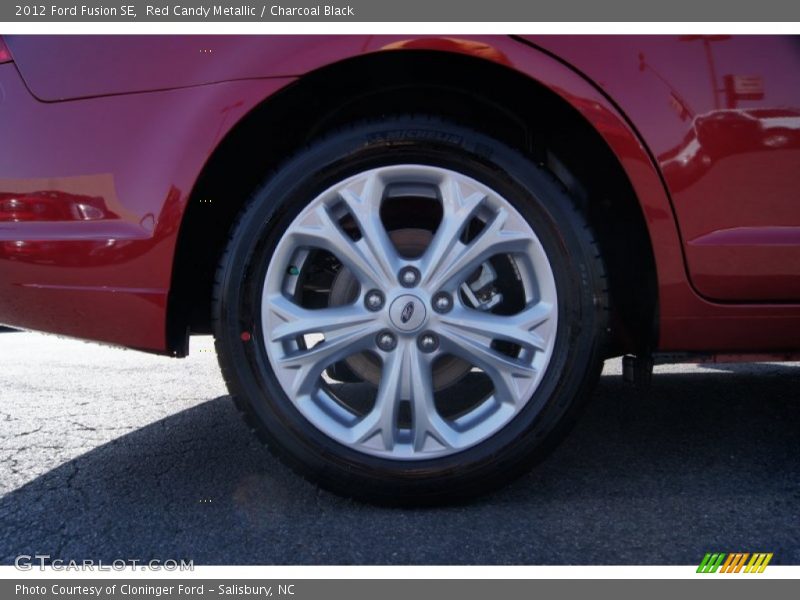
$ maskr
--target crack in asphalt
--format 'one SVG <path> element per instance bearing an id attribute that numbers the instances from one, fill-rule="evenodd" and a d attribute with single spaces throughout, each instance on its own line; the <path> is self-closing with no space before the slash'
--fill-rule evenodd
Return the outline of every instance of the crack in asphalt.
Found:
<path id="1" fill-rule="evenodd" d="M 766 365 L 660 366 L 650 391 L 642 395 L 620 381 L 618 360 L 609 362 L 593 399 L 574 431 L 547 461 L 505 489 L 467 505 L 417 510 L 385 509 L 334 496 L 296 477 L 255 440 L 231 404 L 211 352 L 196 352 L 181 361 L 34 334 L 17 333 L 0 336 L 3 370 L 0 388 L 0 563 L 10 564 L 17 554 L 47 553 L 64 559 L 185 558 L 206 564 L 693 564 L 709 549 L 774 551 L 774 564 L 800 563 L 800 520 L 796 509 L 800 496 L 800 402 L 800 367 L 796 364 Z M 211 338 L 198 338 L 191 344 L 211 349 Z"/>

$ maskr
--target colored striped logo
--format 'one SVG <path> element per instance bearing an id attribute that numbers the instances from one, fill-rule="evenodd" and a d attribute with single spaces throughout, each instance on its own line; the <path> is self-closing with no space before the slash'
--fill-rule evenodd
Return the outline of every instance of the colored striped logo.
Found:
<path id="1" fill-rule="evenodd" d="M 696 572 L 701 573 L 737 573 L 741 572 L 748 573 L 763 573 L 773 556 L 773 553 L 706 553 Z"/>

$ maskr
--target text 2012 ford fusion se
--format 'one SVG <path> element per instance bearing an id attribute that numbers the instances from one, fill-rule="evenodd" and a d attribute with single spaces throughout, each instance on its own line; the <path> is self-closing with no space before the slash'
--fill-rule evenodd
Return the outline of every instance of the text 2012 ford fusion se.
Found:
<path id="1" fill-rule="evenodd" d="M 4 36 L 0 48 L 0 323 L 183 357 L 191 334 L 213 333 L 223 374 L 246 421 L 277 455 L 307 478 L 340 493 L 384 503 L 431 503 L 471 497 L 510 480 L 545 455 L 573 423 L 608 357 L 627 355 L 626 366 L 633 377 L 647 378 L 653 360 L 787 360 L 800 352 L 800 39 L 766 36 L 488 36 L 458 37 L 348 36 Z"/>

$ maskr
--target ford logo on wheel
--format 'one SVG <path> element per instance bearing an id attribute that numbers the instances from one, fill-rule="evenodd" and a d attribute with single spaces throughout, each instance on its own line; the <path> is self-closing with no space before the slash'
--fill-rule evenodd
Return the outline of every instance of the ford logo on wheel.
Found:
<path id="1" fill-rule="evenodd" d="M 407 323 L 412 317 L 414 313 L 414 302 L 409 300 L 403 308 L 401 314 L 400 318 L 402 323 Z"/>

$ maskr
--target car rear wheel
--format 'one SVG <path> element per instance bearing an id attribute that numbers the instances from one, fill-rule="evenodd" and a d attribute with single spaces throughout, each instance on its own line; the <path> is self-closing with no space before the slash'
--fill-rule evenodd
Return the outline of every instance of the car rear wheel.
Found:
<path id="1" fill-rule="evenodd" d="M 607 306 L 604 271 L 588 228 L 561 185 L 540 166 L 491 137 L 437 119 L 406 117 L 350 126 L 312 144 L 268 178 L 242 214 L 220 265 L 215 293 L 215 334 L 220 362 L 233 397 L 251 425 L 283 460 L 313 481 L 342 494 L 385 503 L 428 503 L 468 498 L 512 479 L 545 453 L 568 428 L 598 372 Z"/>

